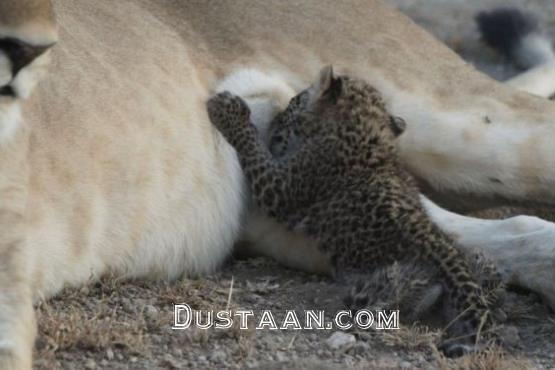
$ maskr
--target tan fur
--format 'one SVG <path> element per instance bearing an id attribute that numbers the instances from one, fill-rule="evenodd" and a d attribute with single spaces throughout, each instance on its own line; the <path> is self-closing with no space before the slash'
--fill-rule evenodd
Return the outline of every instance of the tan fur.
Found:
<path id="1" fill-rule="evenodd" d="M 501 166 L 501 156 L 489 155 L 489 163 L 476 158 L 476 147 L 469 146 L 464 154 L 433 146 L 441 140 L 421 140 L 421 136 L 441 132 L 448 138 L 462 137 L 453 123 L 462 113 L 467 124 L 482 127 L 485 113 L 497 124 L 510 128 L 526 125 L 539 137 L 551 138 L 554 128 L 543 124 L 553 122 L 555 106 L 508 89 L 475 72 L 449 50 L 403 16 L 375 0 L 323 0 L 255 1 L 55 0 L 60 42 L 52 50 L 51 73 L 26 104 L 0 98 L 0 108 L 21 104 L 28 132 L 22 130 L 0 143 L 0 256 L 1 270 L 8 275 L 0 275 L 0 368 L 29 369 L 33 339 L 31 300 L 56 294 L 64 284 L 78 285 L 111 271 L 126 276 L 177 277 L 180 273 L 195 274 L 211 271 L 227 256 L 239 229 L 243 207 L 242 178 L 234 153 L 210 125 L 204 107 L 205 100 L 219 80 L 237 68 L 248 67 L 276 71 L 294 88 L 302 87 L 323 64 L 333 62 L 340 72 L 363 78 L 381 90 L 393 113 L 407 118 L 408 128 L 401 143 L 404 159 L 412 172 L 441 189 L 460 190 L 459 168 L 472 168 L 479 174 L 505 166 L 513 177 L 519 178 L 521 162 Z M 0 2 L 0 38 L 14 37 L 35 45 L 51 45 L 58 37 L 47 0 L 4 0 Z M 538 197 L 555 200 L 552 190 L 555 176 L 543 173 L 543 181 L 534 192 L 490 183 L 478 176 L 472 177 L 473 189 L 487 196 L 499 193 L 517 198 Z M 49 55 L 45 55 L 21 72 L 26 85 Z M 542 153 L 526 153 L 525 161 L 536 161 Z M 434 172 L 434 162 L 442 164 L 441 174 Z M 538 169 L 526 176 L 539 176 Z"/>
<path id="2" fill-rule="evenodd" d="M 53 44 L 56 40 L 56 30 L 55 19 L 52 5 L 50 1 L 40 0 L 2 0 L 0 3 L 0 37 L 16 37 L 23 41 L 36 45 Z"/>
<path id="3" fill-rule="evenodd" d="M 7 26 L 18 26 L 30 22 L 52 22 L 53 24 L 54 16 L 52 6 L 49 2 L 41 0 L 3 0 L 0 6 L 0 24 Z"/>

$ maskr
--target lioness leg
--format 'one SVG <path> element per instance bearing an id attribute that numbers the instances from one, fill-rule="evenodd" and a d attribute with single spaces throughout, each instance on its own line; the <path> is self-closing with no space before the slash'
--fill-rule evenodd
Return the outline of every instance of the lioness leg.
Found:
<path id="1" fill-rule="evenodd" d="M 0 324 L 0 369 L 30 369 L 36 328 L 32 303 L 32 295 L 29 280 L 29 258 L 33 258 L 25 249 L 26 240 L 25 236 L 26 226 L 25 222 L 26 202 L 26 181 L 25 152 L 20 139 L 23 134 L 19 133 L 17 138 L 6 143 L 0 144 L 0 161 L 3 171 L 0 177 Z M 0 122 L 2 115 L 2 107 L 0 102 Z"/>
<path id="2" fill-rule="evenodd" d="M 36 329 L 34 312 L 32 304 L 33 296 L 31 281 L 32 277 L 32 263 L 36 255 L 27 247 L 28 219 L 28 134 L 23 128 L 20 104 L 22 100 L 28 97 L 45 70 L 48 59 L 47 55 L 41 58 L 56 40 L 56 30 L 54 26 L 51 2 L 45 1 L 18 0 L 18 1 L 0 1 L 0 370 L 24 370 L 32 368 L 32 354 Z"/>
<path id="3" fill-rule="evenodd" d="M 452 237 L 460 249 L 468 253 L 479 251 L 483 253 L 493 260 L 502 272 L 503 278 L 506 283 L 524 287 L 541 294 L 551 306 L 555 309 L 555 247 L 552 242 L 555 238 L 555 224 L 531 216 L 518 216 L 503 220 L 485 220 L 459 215 L 441 208 L 423 196 L 422 202 L 428 214 L 441 229 Z"/>

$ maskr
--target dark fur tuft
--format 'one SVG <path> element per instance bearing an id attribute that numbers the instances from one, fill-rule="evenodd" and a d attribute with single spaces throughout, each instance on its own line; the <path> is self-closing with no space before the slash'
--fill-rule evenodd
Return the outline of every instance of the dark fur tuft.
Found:
<path id="1" fill-rule="evenodd" d="M 534 33 L 540 33 L 540 29 L 538 19 L 530 13 L 524 12 L 519 9 L 505 7 L 496 9 L 489 11 L 481 12 L 476 16 L 476 20 L 483 39 L 489 46 L 509 57 L 513 57 L 512 54 L 519 45 L 523 38 Z"/>

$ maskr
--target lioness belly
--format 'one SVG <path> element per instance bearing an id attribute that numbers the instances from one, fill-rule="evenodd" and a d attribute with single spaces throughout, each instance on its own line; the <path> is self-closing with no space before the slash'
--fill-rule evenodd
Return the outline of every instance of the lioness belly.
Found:
<path id="1" fill-rule="evenodd" d="M 188 47 L 159 27 L 148 31 L 139 20 L 116 32 L 84 16 L 73 1 L 57 5 L 61 25 L 59 45 L 53 54 L 54 74 L 45 80 L 26 109 L 26 120 L 31 129 L 29 163 L 30 169 L 27 232 L 29 268 L 36 297 L 52 295 L 65 284 L 77 285 L 110 272 L 129 277 L 151 276 L 173 278 L 182 273 L 192 275 L 213 271 L 230 252 L 241 224 L 243 178 L 234 152 L 211 126 L 204 105 L 209 89 L 200 81 L 198 69 L 190 59 Z M 116 37 L 127 46 L 113 49 L 111 40 Z M 110 3 L 98 10 L 108 21 Z M 119 21 L 114 17 L 112 24 L 115 28 Z"/>

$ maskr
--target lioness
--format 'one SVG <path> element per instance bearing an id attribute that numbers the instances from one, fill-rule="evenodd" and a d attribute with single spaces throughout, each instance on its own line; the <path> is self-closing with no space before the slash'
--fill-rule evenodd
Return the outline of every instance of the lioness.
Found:
<path id="1" fill-rule="evenodd" d="M 365 79 L 382 91 L 388 107 L 394 114 L 408 118 L 408 127 L 401 141 L 401 157 L 413 173 L 436 189 L 488 197 L 496 195 L 514 199 L 554 202 L 555 169 L 551 141 L 555 106 L 498 84 L 474 71 L 453 53 L 406 18 L 376 0 L 231 1 L 75 0 L 50 0 L 4 0 L 0 2 L 0 296 L 0 369 L 30 369 L 35 329 L 32 301 L 53 295 L 65 285 L 78 285 L 109 272 L 128 277 L 173 278 L 181 274 L 200 274 L 214 270 L 229 253 L 240 228 L 244 204 L 242 174 L 234 151 L 210 124 L 203 103 L 220 80 L 238 68 L 251 67 L 276 76 L 296 90 L 308 82 L 312 72 L 331 60 L 341 72 Z M 51 57 L 52 69 L 30 100 L 24 103 Z M 523 285 L 536 268 L 518 271 Z M 521 248 L 504 263 L 517 261 L 525 249 Z M 541 270 L 548 271 L 553 260 L 542 259 Z M 546 279 L 538 289 L 551 290 L 553 283 Z"/>

